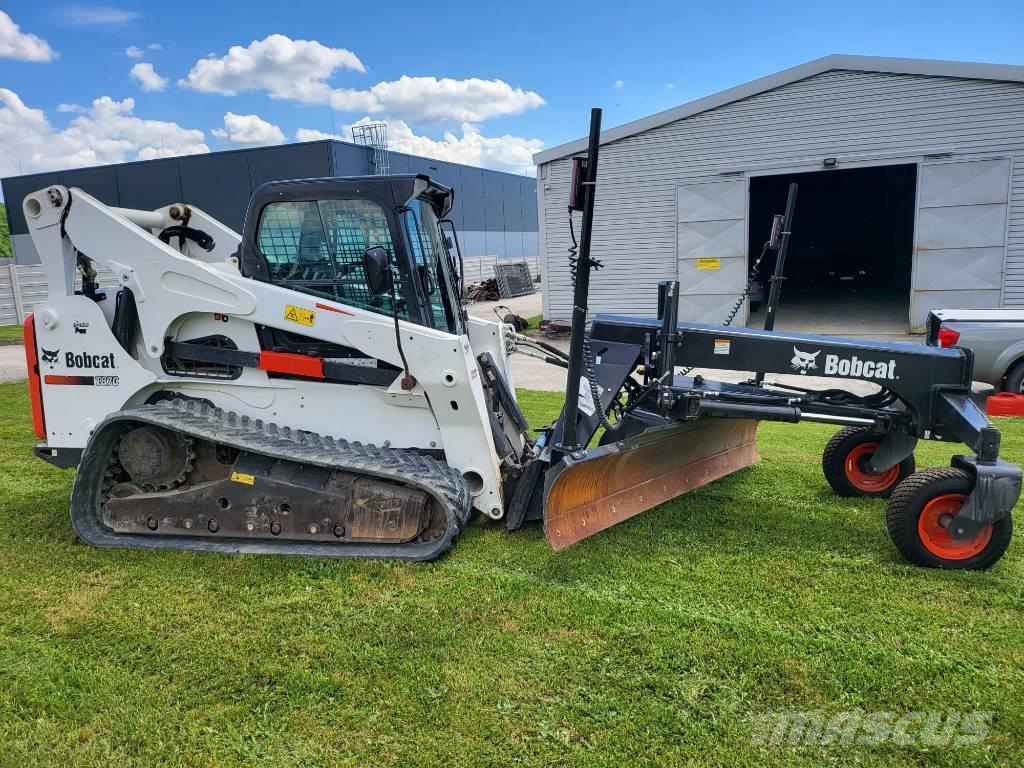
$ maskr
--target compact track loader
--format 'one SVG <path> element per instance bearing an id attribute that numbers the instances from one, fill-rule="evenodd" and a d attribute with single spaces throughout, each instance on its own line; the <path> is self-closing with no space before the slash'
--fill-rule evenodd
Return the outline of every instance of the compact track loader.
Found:
<path id="1" fill-rule="evenodd" d="M 970 351 L 677 323 L 678 283 L 660 283 L 658 320 L 597 315 L 586 331 L 589 273 L 600 264 L 590 257 L 601 113 L 594 111 L 588 156 L 577 163 L 571 210 L 582 211 L 580 242 L 571 255 L 575 294 L 570 352 L 518 335 L 505 323 L 469 318 L 462 305 L 461 253 L 450 220 L 453 191 L 421 175 L 300 180 L 266 183 L 253 194 L 240 235 L 187 203 L 149 211 L 110 208 L 79 189 L 51 186 L 26 197 L 23 210 L 49 280 L 49 296 L 24 323 L 37 456 L 60 467 L 77 467 L 71 515 L 77 534 L 96 546 L 431 560 L 448 550 L 475 510 L 513 529 L 542 519 L 548 540 L 558 550 L 673 497 L 755 463 L 757 421 L 820 421 L 843 426 L 822 457 L 826 478 L 839 495 L 890 496 L 887 523 L 898 550 L 912 563 L 953 568 L 986 568 L 1005 552 L 1022 473 L 998 458 L 999 436 L 970 400 Z M 516 402 L 508 357 L 518 350 L 568 369 L 566 405 L 555 424 L 532 431 Z M 871 396 L 764 384 L 765 373 L 816 373 L 875 382 L 879 391 Z M 964 442 L 975 455 L 953 457 L 953 468 L 914 472 L 913 450 L 918 439 Z M 682 366 L 762 372 L 745 384 L 725 384 L 677 372 Z M 96 283 L 97 264 L 114 272 L 120 284 L 108 293 Z"/>

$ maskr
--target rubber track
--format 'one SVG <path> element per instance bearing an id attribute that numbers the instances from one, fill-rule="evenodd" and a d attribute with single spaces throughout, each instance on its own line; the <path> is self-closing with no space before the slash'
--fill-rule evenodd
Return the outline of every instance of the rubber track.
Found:
<path id="1" fill-rule="evenodd" d="M 312 557 L 433 560 L 448 550 L 470 518 L 472 508 L 469 490 L 460 474 L 442 461 L 412 451 L 368 445 L 297 430 L 226 411 L 197 401 L 179 399 L 112 413 L 97 427 L 82 457 L 72 496 L 72 519 L 76 530 L 88 543 L 105 547 L 142 547 L 238 553 L 281 554 Z M 444 509 L 448 523 L 444 532 L 433 540 L 391 544 L 278 541 L 271 539 L 217 539 L 208 537 L 166 536 L 115 533 L 103 525 L 100 504 L 106 462 L 122 431 L 118 426 L 143 422 L 246 451 L 330 469 L 380 477 L 429 493 Z"/>

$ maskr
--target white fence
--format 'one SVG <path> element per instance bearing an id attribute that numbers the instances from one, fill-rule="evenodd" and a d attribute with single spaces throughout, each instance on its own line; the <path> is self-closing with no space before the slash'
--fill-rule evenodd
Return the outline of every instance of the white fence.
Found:
<path id="1" fill-rule="evenodd" d="M 482 256 L 478 257 L 464 257 L 464 272 L 466 285 L 470 285 L 495 276 L 494 267 L 497 260 L 497 256 Z M 539 273 L 539 257 L 527 257 L 506 259 L 510 262 L 523 261 L 527 263 L 531 275 L 535 280 Z"/>
<path id="2" fill-rule="evenodd" d="M 0 325 L 20 324 L 26 315 L 34 311 L 35 305 L 46 300 L 48 292 L 47 281 L 44 269 L 41 265 L 11 265 L 0 265 Z M 107 270 L 99 270 L 98 281 L 102 287 L 109 290 L 117 287 L 118 281 L 113 273 Z"/>
<path id="3" fill-rule="evenodd" d="M 47 284 L 45 272 L 41 265 L 0 265 L 0 325 L 20 324 L 27 313 L 32 312 L 35 305 L 44 301 L 47 296 Z M 467 285 L 494 277 L 494 265 L 498 258 L 494 256 L 466 257 L 464 263 L 465 277 Z M 115 288 L 118 282 L 114 274 L 106 270 L 99 270 L 98 277 L 101 286 L 109 290 Z M 539 258 L 526 256 L 525 260 L 534 279 L 539 273 Z"/>

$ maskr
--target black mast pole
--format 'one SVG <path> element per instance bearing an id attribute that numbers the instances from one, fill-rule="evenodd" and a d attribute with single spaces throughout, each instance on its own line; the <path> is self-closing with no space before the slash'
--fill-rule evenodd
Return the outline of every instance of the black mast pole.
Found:
<path id="1" fill-rule="evenodd" d="M 583 189 L 583 213 L 574 291 L 566 397 L 563 409 L 563 436 L 560 448 L 563 452 L 570 453 L 580 448 L 577 443 L 577 426 L 580 383 L 583 367 L 583 346 L 588 307 L 589 282 L 591 270 L 590 251 L 595 197 L 602 109 L 594 108 L 591 112 L 591 117 L 586 172 Z"/>
<path id="2" fill-rule="evenodd" d="M 798 188 L 798 183 L 790 183 L 788 191 L 788 195 L 781 234 L 780 244 L 774 271 L 772 277 L 764 327 L 765 330 L 773 330 L 775 322 L 775 312 L 781 291 L 785 260 L 792 228 L 792 224 Z"/>
<path id="3" fill-rule="evenodd" d="M 781 230 L 781 237 L 775 267 L 772 275 L 764 325 L 765 330 L 770 331 L 774 329 L 776 310 L 781 291 L 785 261 L 792 229 L 793 219 L 798 189 L 798 184 L 794 182 L 789 185 L 785 212 Z M 765 373 L 758 371 L 754 380 L 759 385 L 763 382 Z"/>

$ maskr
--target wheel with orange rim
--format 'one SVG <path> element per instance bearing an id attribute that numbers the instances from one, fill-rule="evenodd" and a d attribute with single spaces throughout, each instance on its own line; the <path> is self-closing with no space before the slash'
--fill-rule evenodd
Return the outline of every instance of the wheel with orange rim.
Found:
<path id="1" fill-rule="evenodd" d="M 1006 551 L 1012 535 L 1012 520 L 1009 515 L 985 526 L 972 535 L 960 537 L 953 534 L 958 528 L 957 519 L 973 487 L 973 479 L 964 471 L 951 468 L 936 468 L 921 471 L 901 482 L 892 495 L 887 505 L 887 526 L 892 540 L 905 559 L 917 565 L 950 569 L 984 569 L 994 564 Z"/>
<path id="2" fill-rule="evenodd" d="M 869 428 L 849 427 L 838 431 L 829 441 L 822 455 L 822 466 L 826 479 L 837 495 L 847 497 L 865 496 L 874 497 L 888 497 L 899 482 L 912 474 L 916 468 L 913 455 L 907 457 L 898 464 L 879 473 L 872 472 L 869 468 L 869 462 L 880 444 L 880 437 Z"/>

